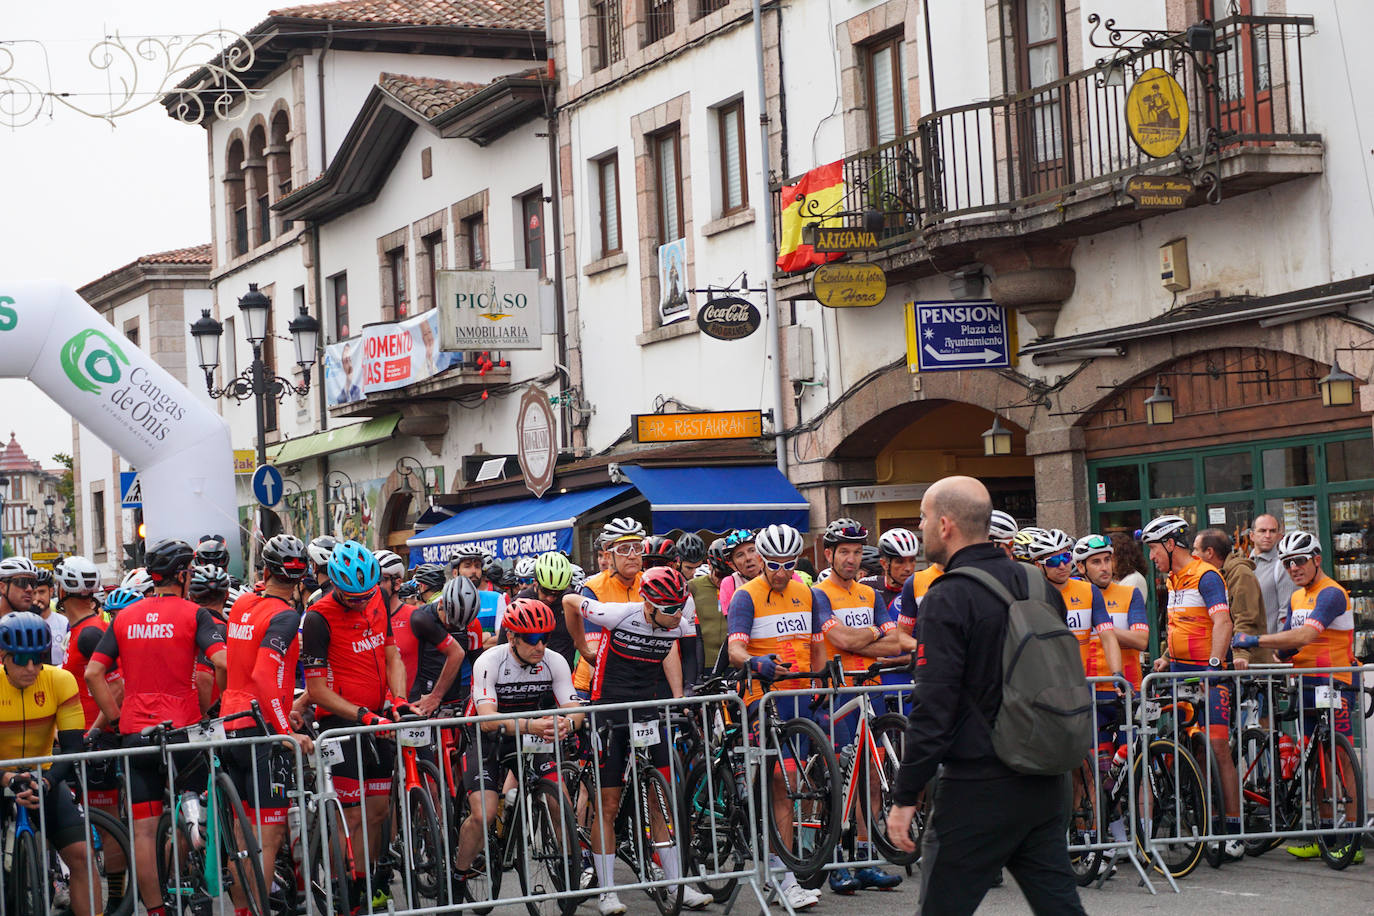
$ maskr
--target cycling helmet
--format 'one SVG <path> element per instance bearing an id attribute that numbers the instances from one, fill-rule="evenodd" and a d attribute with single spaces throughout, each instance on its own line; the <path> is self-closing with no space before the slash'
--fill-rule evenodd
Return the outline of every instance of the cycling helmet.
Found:
<path id="1" fill-rule="evenodd" d="M 758 533 L 750 529 L 739 528 L 733 531 L 726 537 L 725 544 L 728 551 L 732 553 L 734 549 L 744 544 L 752 544 L 756 542 Z"/>
<path id="2" fill-rule="evenodd" d="M 569 589 L 575 592 L 580 591 L 585 584 L 587 576 L 584 569 L 580 565 L 572 564 L 572 574 L 570 582 Z"/>
<path id="3" fill-rule="evenodd" d="M 1075 563 L 1081 563 L 1090 557 L 1101 554 L 1113 554 L 1113 549 L 1109 539 L 1100 534 L 1090 534 L 1081 538 L 1073 545 L 1072 558 Z"/>
<path id="4" fill-rule="evenodd" d="M 646 571 L 641 578 L 639 593 L 644 602 L 659 608 L 679 608 L 685 604 L 689 595 L 686 580 L 678 571 L 670 566 L 653 567 Z"/>
<path id="5" fill-rule="evenodd" d="M 35 612 L 11 612 L 0 618 L 0 651 L 11 653 L 47 652 L 51 645 L 52 634 L 46 622 Z"/>
<path id="6" fill-rule="evenodd" d="M 443 567 L 437 564 L 427 563 L 415 568 L 412 579 L 425 591 L 430 591 L 442 587 L 448 576 Z"/>
<path id="7" fill-rule="evenodd" d="M 1013 554 L 1017 560 L 1028 561 L 1032 559 L 1032 548 L 1038 538 L 1048 535 L 1045 529 L 1033 526 L 1028 526 L 1019 530 L 1012 540 Z"/>
<path id="8" fill-rule="evenodd" d="M 148 549 L 145 556 L 145 569 L 155 585 L 174 580 L 176 576 L 190 567 L 195 553 L 189 544 L 182 540 L 170 539 L 160 541 Z"/>
<path id="9" fill-rule="evenodd" d="M 277 577 L 291 581 L 301 580 L 307 570 L 307 547 L 298 537 L 285 534 L 278 534 L 270 538 L 262 548 L 261 559 L 268 572 Z"/>
<path id="10" fill-rule="evenodd" d="M 513 568 L 516 579 L 523 584 L 527 584 L 533 581 L 535 577 L 535 558 L 524 556 L 516 560 Z"/>
<path id="11" fill-rule="evenodd" d="M 470 579 L 464 576 L 458 576 L 448 580 L 444 586 L 440 601 L 450 627 L 459 630 L 466 630 L 479 615 L 481 604 L 478 591 Z"/>
<path id="12" fill-rule="evenodd" d="M 673 540 L 665 536 L 659 535 L 654 535 L 643 539 L 643 565 L 646 569 L 666 565 L 677 559 L 677 549 Z"/>
<path id="13" fill-rule="evenodd" d="M 384 575 L 404 575 L 406 571 L 406 565 L 403 559 L 391 550 L 383 549 L 374 553 L 381 571 Z"/>
<path id="14" fill-rule="evenodd" d="M 0 560 L 0 580 L 18 577 L 24 577 L 37 578 L 37 570 L 33 563 L 26 557 L 19 556 Z"/>
<path id="15" fill-rule="evenodd" d="M 1280 563 L 1292 558 L 1309 558 L 1321 554 L 1321 546 L 1317 537 L 1305 531 L 1297 530 L 1285 534 L 1280 540 L 1277 546 L 1278 556 Z"/>
<path id="16" fill-rule="evenodd" d="M 338 543 L 333 549 L 327 568 L 327 574 L 329 579 L 339 591 L 347 595 L 360 595 L 371 591 L 379 584 L 381 573 L 380 568 L 374 555 L 363 544 L 350 540 Z"/>
<path id="17" fill-rule="evenodd" d="M 137 593 L 140 597 L 145 596 L 152 590 L 154 583 L 144 568 L 140 567 L 133 570 L 126 575 L 122 581 L 120 587 Z"/>
<path id="18" fill-rule="evenodd" d="M 106 611 L 114 613 L 142 599 L 144 595 L 130 588 L 121 586 L 110 592 L 104 599 L 103 606 Z"/>
<path id="19" fill-rule="evenodd" d="M 503 629 L 516 633 L 527 634 L 552 632 L 555 627 L 555 619 L 553 611 L 544 602 L 530 598 L 520 598 L 513 601 L 504 612 Z"/>
<path id="20" fill-rule="evenodd" d="M 36 587 L 51 587 L 54 583 L 53 571 L 46 567 L 38 566 L 35 572 L 35 583 Z"/>
<path id="21" fill-rule="evenodd" d="M 730 556 L 730 550 L 727 546 L 726 538 L 717 538 L 711 542 L 706 552 L 706 558 L 709 566 L 717 575 L 723 578 L 731 574 L 732 570 L 729 562 Z"/>
<path id="22" fill-rule="evenodd" d="M 61 561 L 56 570 L 55 581 L 63 594 L 85 596 L 93 595 L 101 587 L 101 573 L 90 559 L 82 556 L 70 556 Z"/>
<path id="23" fill-rule="evenodd" d="M 1030 548 L 1030 559 L 1039 560 L 1059 554 L 1067 551 L 1071 552 L 1074 545 L 1072 538 L 1064 531 L 1057 529 L 1040 529 L 1038 534 L 1034 535 Z"/>
<path id="24" fill-rule="evenodd" d="M 211 565 L 223 568 L 227 566 L 229 561 L 229 552 L 224 538 L 218 535 L 207 535 L 198 542 L 195 548 L 195 564 L 200 565 Z"/>
<path id="25" fill-rule="evenodd" d="M 1192 547 L 1188 541 L 1189 523 L 1183 518 L 1177 515 L 1163 515 L 1150 521 L 1141 532 L 1141 540 L 1147 545 L 1164 542 L 1170 539 L 1181 546 Z"/>
<path id="26" fill-rule="evenodd" d="M 533 577 L 539 587 L 550 593 L 559 593 L 568 589 L 574 577 L 574 567 L 568 558 L 559 552 L 551 551 L 541 554 L 534 562 Z"/>
<path id="27" fill-rule="evenodd" d="M 602 535 L 604 543 L 609 544 L 622 540 L 643 539 L 646 533 L 642 524 L 631 517 L 613 518 L 603 526 Z"/>
<path id="28" fill-rule="evenodd" d="M 995 543 L 1007 544 L 1012 542 L 1019 530 L 1015 519 L 1007 512 L 994 509 L 991 514 L 989 526 L 989 539 Z"/>
<path id="29" fill-rule="evenodd" d="M 220 567 L 209 564 L 192 566 L 190 581 L 188 587 L 188 597 L 194 601 L 198 601 L 222 594 L 227 595 L 230 585 L 229 575 Z"/>
<path id="30" fill-rule="evenodd" d="M 803 541 L 798 531 L 790 525 L 768 525 L 759 534 L 755 543 L 758 554 L 776 559 L 799 556 L 803 549 Z"/>
<path id="31" fill-rule="evenodd" d="M 879 556 L 886 558 L 915 558 L 920 552 L 920 542 L 916 535 L 908 529 L 899 527 L 888 530 L 881 535 L 878 545 Z"/>
<path id="32" fill-rule="evenodd" d="M 508 589 L 518 584 L 518 580 L 515 574 L 514 561 L 508 558 L 494 560 L 486 573 L 488 580 L 501 589 Z"/>
<path id="33" fill-rule="evenodd" d="M 407 599 L 418 597 L 420 590 L 420 585 L 413 579 L 402 583 L 398 586 L 395 593 L 398 598 Z"/>
<path id="34" fill-rule="evenodd" d="M 477 559 L 486 562 L 489 558 L 489 554 L 477 542 L 469 542 L 458 545 L 453 554 L 451 560 L 455 565 L 465 559 Z"/>
<path id="35" fill-rule="evenodd" d="M 864 572 L 871 574 L 879 574 L 882 570 L 879 562 L 880 554 L 878 548 L 871 545 L 864 545 L 862 549 L 861 568 Z"/>
<path id="36" fill-rule="evenodd" d="M 829 523 L 823 535 L 823 544 L 828 547 L 833 547 L 840 543 L 866 543 L 868 536 L 868 530 L 859 522 L 850 518 L 840 518 Z"/>
<path id="37" fill-rule="evenodd" d="M 686 564 L 696 566 L 704 561 L 706 554 L 706 547 L 704 542 L 696 533 L 686 532 L 677 539 L 676 546 L 678 555 Z"/>
<path id="38" fill-rule="evenodd" d="M 321 535 L 311 540 L 307 547 L 307 557 L 315 567 L 326 567 L 338 542 L 334 537 L 327 535 Z"/>
<path id="39" fill-rule="evenodd" d="M 236 585 L 232 581 L 226 595 L 225 608 L 231 608 L 242 597 L 245 595 L 253 594 L 253 590 L 246 587 L 241 583 Z"/>
<path id="40" fill-rule="evenodd" d="M 703 563 L 696 567 L 693 573 L 693 577 L 708 577 L 711 572 L 711 566 L 707 563 Z"/>

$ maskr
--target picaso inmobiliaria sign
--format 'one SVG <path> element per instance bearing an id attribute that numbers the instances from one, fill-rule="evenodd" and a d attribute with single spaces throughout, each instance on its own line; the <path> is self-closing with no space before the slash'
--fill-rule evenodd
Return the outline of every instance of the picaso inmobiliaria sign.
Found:
<path id="1" fill-rule="evenodd" d="M 507 270 L 503 271 L 437 271 L 437 297 L 441 334 L 441 349 L 460 351 L 474 349 L 492 350 L 537 349 L 541 347 L 541 314 L 539 273 L 535 270 Z"/>

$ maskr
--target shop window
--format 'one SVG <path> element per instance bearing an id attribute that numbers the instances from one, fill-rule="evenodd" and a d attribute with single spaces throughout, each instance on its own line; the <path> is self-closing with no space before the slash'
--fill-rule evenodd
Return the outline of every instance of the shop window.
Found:
<path id="1" fill-rule="evenodd" d="M 1326 448 L 1327 479 L 1332 482 L 1341 482 L 1362 479 L 1374 478 L 1374 441 L 1365 436 L 1361 438 L 1329 443 Z"/>
<path id="2" fill-rule="evenodd" d="M 1192 496 L 1196 493 L 1192 459 L 1181 459 L 1151 462 L 1148 467 L 1149 495 L 1152 499 L 1172 499 Z"/>
<path id="3" fill-rule="evenodd" d="M 1097 481 L 1099 488 L 1098 502 L 1119 502 L 1140 499 L 1140 478 L 1138 464 L 1116 466 L 1099 468 L 1097 472 Z"/>
<path id="4" fill-rule="evenodd" d="M 1285 448 L 1269 449 L 1262 452 L 1263 479 L 1265 488 L 1309 486 L 1315 482 L 1316 471 L 1315 450 L 1312 446 L 1297 446 Z M 1339 443 L 1332 443 L 1334 448 Z M 1371 476 L 1366 474 L 1356 476 Z"/>
<path id="5" fill-rule="evenodd" d="M 1205 492 L 1212 493 L 1234 492 L 1251 489 L 1255 484 L 1250 452 L 1210 456 L 1204 459 L 1204 470 Z"/>

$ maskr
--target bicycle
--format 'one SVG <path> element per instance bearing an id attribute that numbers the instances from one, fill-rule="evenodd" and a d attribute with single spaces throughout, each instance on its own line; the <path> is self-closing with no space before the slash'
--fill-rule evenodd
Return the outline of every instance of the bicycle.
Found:
<path id="1" fill-rule="evenodd" d="M 432 744 L 431 727 L 422 716 L 409 715 L 401 717 L 396 734 L 398 758 L 392 780 L 388 813 L 382 829 L 389 840 L 382 850 L 374 874 L 388 875 L 397 865 L 403 869 L 401 887 L 411 905 L 417 907 L 425 900 L 438 904 L 446 883 L 442 831 L 435 803 L 438 796 L 439 774 L 435 763 L 420 758 L 419 750 Z M 380 890 L 391 891 L 390 882 Z"/>

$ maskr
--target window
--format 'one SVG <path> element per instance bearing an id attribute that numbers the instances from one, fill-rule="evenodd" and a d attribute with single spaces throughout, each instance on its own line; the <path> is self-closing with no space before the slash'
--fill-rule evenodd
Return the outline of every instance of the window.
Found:
<path id="1" fill-rule="evenodd" d="M 94 490 L 91 495 L 92 505 L 92 545 L 95 553 L 103 553 L 107 550 L 106 529 L 105 494 L 103 490 Z"/>
<path id="2" fill-rule="evenodd" d="M 248 210 L 246 204 L 236 207 L 233 214 L 234 222 L 234 252 L 235 256 L 246 254 L 249 249 L 248 226 Z"/>
<path id="3" fill-rule="evenodd" d="M 737 101 L 716 110 L 720 154 L 721 208 L 722 214 L 730 214 L 745 209 L 748 205 L 744 132 L 743 101 Z"/>
<path id="4" fill-rule="evenodd" d="M 697 0 L 696 5 L 696 11 L 694 19 L 704 17 L 710 13 L 723 8 L 728 4 L 728 0 Z"/>
<path id="5" fill-rule="evenodd" d="M 225 189 L 224 204 L 227 217 L 228 257 L 232 258 L 246 254 L 249 249 L 247 199 L 245 186 L 244 149 L 242 139 L 235 139 L 229 146 L 226 154 L 224 183 Z"/>
<path id="6" fill-rule="evenodd" d="M 350 333 L 347 280 L 346 271 L 330 277 L 334 322 L 334 332 L 336 340 L 347 338 Z"/>
<path id="7" fill-rule="evenodd" d="M 421 243 L 422 262 L 420 266 L 423 270 L 421 277 L 425 286 L 424 293 L 430 307 L 436 304 L 435 299 L 437 292 L 437 272 L 443 268 L 443 236 L 442 229 L 422 236 Z"/>
<path id="8" fill-rule="evenodd" d="M 232 378 L 238 374 L 237 365 L 237 336 L 235 332 L 236 320 L 235 316 L 227 316 L 223 321 L 223 339 L 225 346 L 225 354 L 223 364 L 224 378 L 228 379 Z"/>
<path id="9" fill-rule="evenodd" d="M 673 32 L 675 27 L 674 8 L 674 0 L 645 0 L 647 17 L 645 37 L 645 45 L 650 44 L 667 36 Z"/>
<path id="10" fill-rule="evenodd" d="M 271 216 L 269 195 L 265 193 L 258 198 L 257 204 L 259 221 L 258 231 L 261 244 L 271 240 Z"/>
<path id="11" fill-rule="evenodd" d="M 904 70 L 904 44 L 900 36 L 894 36 L 869 45 L 866 55 L 866 68 L 870 140 L 874 146 L 891 141 L 906 134 L 906 84 Z"/>
<path id="12" fill-rule="evenodd" d="M 123 334 L 136 349 L 139 345 L 140 341 L 139 324 L 138 319 L 134 318 L 125 322 L 123 326 Z"/>
<path id="13" fill-rule="evenodd" d="M 407 265 L 405 247 L 399 247 L 386 252 L 386 266 L 388 277 L 387 291 L 390 300 L 387 304 L 393 320 L 405 319 L 409 313 L 409 302 L 407 286 Z"/>
<path id="14" fill-rule="evenodd" d="M 465 251 L 468 269 L 482 269 L 487 266 L 486 251 L 485 224 L 484 214 L 479 213 L 462 220 L 463 232 L 466 240 Z"/>
<path id="15" fill-rule="evenodd" d="M 545 276 L 544 240 L 542 215 L 543 197 L 542 189 L 538 189 L 520 197 L 520 207 L 525 269 L 537 269 L 541 277 Z"/>
<path id="16" fill-rule="evenodd" d="M 1067 119 L 1062 87 L 1052 87 L 1031 96 L 1021 118 L 1024 124 L 1020 140 L 1024 162 L 1023 175 L 1027 193 L 1049 190 L 1068 182 L 1065 156 L 1065 142 Z M 1064 18 L 1061 0 L 1023 0 L 1016 28 L 1016 53 L 1021 89 L 1032 90 L 1052 84 L 1064 75 L 1067 59 L 1064 38 Z"/>
<path id="17" fill-rule="evenodd" d="M 620 229 L 620 209 L 618 179 L 618 154 L 613 153 L 596 161 L 595 166 L 598 194 L 601 248 L 601 257 L 621 252 L 622 248 Z"/>
<path id="18" fill-rule="evenodd" d="M 684 217 L 681 206 L 682 194 L 680 160 L 680 128 L 675 126 L 651 138 L 656 191 L 658 240 L 660 245 L 685 236 Z"/>
<path id="19" fill-rule="evenodd" d="M 595 69 L 602 69 L 623 58 L 623 27 L 621 11 L 621 0 L 598 0 L 592 4 L 592 14 L 595 33 Z"/>

